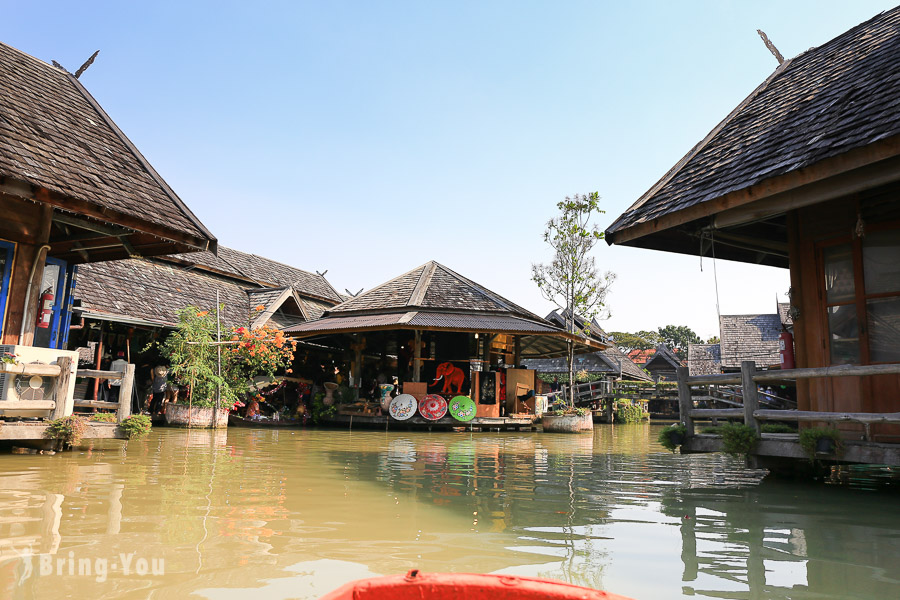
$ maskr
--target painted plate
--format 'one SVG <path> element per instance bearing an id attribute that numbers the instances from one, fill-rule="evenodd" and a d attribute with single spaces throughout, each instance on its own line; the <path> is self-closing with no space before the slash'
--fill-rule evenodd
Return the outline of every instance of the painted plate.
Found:
<path id="1" fill-rule="evenodd" d="M 457 421 L 468 422 L 475 418 L 476 410 L 476 406 L 473 400 L 469 397 L 460 395 L 452 398 L 449 404 L 449 412 Z"/>
<path id="2" fill-rule="evenodd" d="M 415 415 L 417 407 L 417 402 L 414 396 L 407 394 L 400 394 L 392 400 L 389 406 L 389 413 L 394 419 L 403 421 L 408 419 Z"/>
<path id="3" fill-rule="evenodd" d="M 418 409 L 420 414 L 425 418 L 429 420 L 439 420 L 447 414 L 448 408 L 448 402 L 442 397 L 435 394 L 428 394 L 419 402 Z"/>

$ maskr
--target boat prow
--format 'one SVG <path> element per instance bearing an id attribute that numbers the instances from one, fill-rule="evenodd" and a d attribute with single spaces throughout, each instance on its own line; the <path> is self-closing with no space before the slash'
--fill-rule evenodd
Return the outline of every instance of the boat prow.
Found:
<path id="1" fill-rule="evenodd" d="M 324 596 L 320 600 L 493 600 L 632 600 L 623 596 L 552 580 L 508 575 L 457 573 L 423 573 L 415 569 L 406 574 L 365 579 L 349 583 Z"/>

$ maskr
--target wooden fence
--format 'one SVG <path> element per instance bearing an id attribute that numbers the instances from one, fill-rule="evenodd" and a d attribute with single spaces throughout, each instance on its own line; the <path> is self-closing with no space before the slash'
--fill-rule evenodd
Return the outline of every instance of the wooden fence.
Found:
<path id="1" fill-rule="evenodd" d="M 864 426 L 866 440 L 870 440 L 870 426 L 875 423 L 900 424 L 900 413 L 867 413 L 821 412 L 794 410 L 777 410 L 760 408 L 760 393 L 757 385 L 765 383 L 792 383 L 799 379 L 822 377 L 866 376 L 890 374 L 900 374 L 900 364 L 880 365 L 843 365 L 830 367 L 764 371 L 757 371 L 755 361 L 742 361 L 741 373 L 697 376 L 690 376 L 687 367 L 678 367 L 678 393 L 680 418 L 686 429 L 686 436 L 694 436 L 694 420 L 710 418 L 740 418 L 760 434 L 760 421 L 786 421 L 840 423 L 856 423 Z M 743 401 L 741 408 L 729 408 L 703 409 L 694 407 L 695 398 L 692 394 L 692 385 L 740 384 Z"/>

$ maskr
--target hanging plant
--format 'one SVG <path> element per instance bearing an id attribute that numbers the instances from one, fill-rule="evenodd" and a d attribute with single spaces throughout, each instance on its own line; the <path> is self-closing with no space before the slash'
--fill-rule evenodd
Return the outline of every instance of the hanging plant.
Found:
<path id="1" fill-rule="evenodd" d="M 759 439 L 755 429 L 749 425 L 732 423 L 728 423 L 719 427 L 723 442 L 723 451 L 728 454 L 734 457 L 738 457 L 745 456 L 751 452 Z"/>
<path id="2" fill-rule="evenodd" d="M 839 432 L 836 428 L 813 428 L 803 429 L 799 435 L 799 443 L 801 448 L 808 457 L 812 460 L 820 455 L 824 456 L 840 454 L 843 449 L 843 443 Z"/>
<path id="3" fill-rule="evenodd" d="M 49 421 L 43 435 L 48 438 L 57 440 L 57 448 L 61 449 L 67 446 L 73 446 L 78 445 L 83 438 L 87 428 L 87 420 L 74 414 Z"/>

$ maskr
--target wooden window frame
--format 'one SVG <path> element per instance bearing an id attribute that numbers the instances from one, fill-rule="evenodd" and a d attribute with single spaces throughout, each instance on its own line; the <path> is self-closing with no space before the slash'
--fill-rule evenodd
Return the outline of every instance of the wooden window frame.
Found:
<path id="1" fill-rule="evenodd" d="M 882 362 L 872 362 L 869 344 L 868 317 L 867 301 L 872 299 L 900 297 L 900 288 L 896 291 L 866 294 L 863 255 L 863 239 L 856 235 L 848 235 L 817 242 L 815 246 L 816 261 L 817 287 L 821 299 L 820 308 L 824 310 L 825 341 L 825 355 L 830 366 L 832 356 L 830 324 L 828 318 L 828 309 L 837 306 L 847 306 L 855 303 L 858 331 L 859 365 L 882 364 L 895 364 Z M 854 280 L 854 300 L 829 303 L 824 285 L 825 280 L 824 263 L 824 249 L 844 244 L 849 244 L 851 248 Z M 867 226 L 867 233 L 900 229 L 900 220 Z"/>

